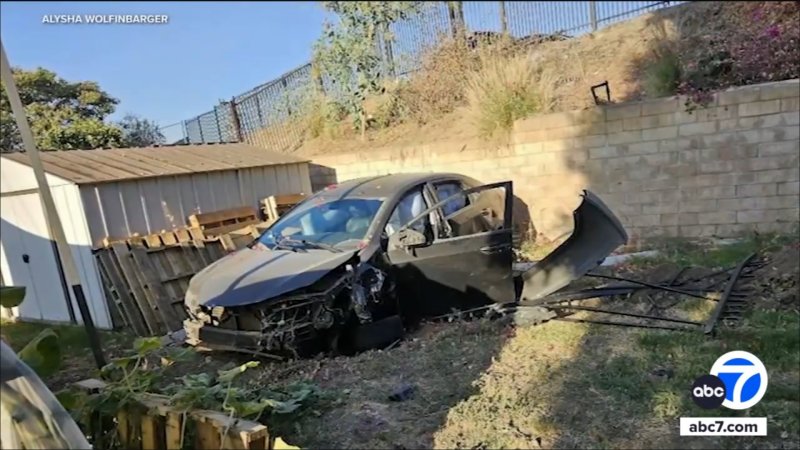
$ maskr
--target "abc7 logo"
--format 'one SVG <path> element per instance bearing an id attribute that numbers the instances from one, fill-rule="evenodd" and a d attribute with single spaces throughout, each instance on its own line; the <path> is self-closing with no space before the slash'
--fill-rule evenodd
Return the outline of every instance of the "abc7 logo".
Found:
<path id="1" fill-rule="evenodd" d="M 767 374 L 763 363 L 756 357 L 749 353 L 735 350 L 724 355 L 717 360 L 712 367 L 710 374 L 699 377 L 693 384 L 691 394 L 695 403 L 703 409 L 712 409 L 724 406 L 729 409 L 740 410 L 747 409 L 758 403 L 766 392 L 767 384 Z"/>

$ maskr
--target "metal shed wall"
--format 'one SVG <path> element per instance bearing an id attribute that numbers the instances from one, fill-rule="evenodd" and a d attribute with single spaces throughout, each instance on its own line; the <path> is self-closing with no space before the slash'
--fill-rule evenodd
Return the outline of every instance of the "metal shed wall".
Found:
<path id="1" fill-rule="evenodd" d="M 271 195 L 293 193 L 311 193 L 311 184 L 307 162 L 225 170 L 184 175 L 176 175 L 82 185 L 78 186 L 92 244 L 98 246 L 105 237 L 124 238 L 136 233 L 143 235 L 185 226 L 189 215 L 246 205 L 258 208 L 260 200 Z"/>
<path id="2" fill-rule="evenodd" d="M 0 165 L 3 198 L 0 202 L 0 216 L 2 220 L 2 231 L 0 235 L 0 268 L 4 282 L 10 285 L 23 285 L 28 287 L 25 303 L 9 312 L 11 317 L 58 322 L 69 322 L 66 302 L 58 275 L 56 255 L 53 250 L 33 172 L 29 166 L 4 159 Z M 73 255 L 89 308 L 96 326 L 106 329 L 111 328 L 111 322 L 95 261 L 91 251 L 92 246 L 78 186 L 66 180 L 48 174 L 47 178 L 58 214 Z M 81 323 L 78 307 L 72 292 L 68 289 L 72 305 L 79 323 Z M 27 254 L 30 258 L 28 264 L 21 258 Z"/>

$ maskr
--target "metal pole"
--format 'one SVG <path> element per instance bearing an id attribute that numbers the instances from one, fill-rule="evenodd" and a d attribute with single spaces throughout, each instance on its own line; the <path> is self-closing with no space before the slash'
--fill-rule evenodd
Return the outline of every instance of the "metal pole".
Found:
<path id="1" fill-rule="evenodd" d="M 589 1 L 588 3 L 589 11 L 589 15 L 590 23 L 592 31 L 597 31 L 596 2 L 594 1 Z"/>
<path id="2" fill-rule="evenodd" d="M 508 32 L 508 27 L 506 10 L 505 1 L 500 1 L 499 3 L 499 7 L 501 23 L 501 30 L 503 34 L 507 34 Z"/>
<path id="3" fill-rule="evenodd" d="M 9 62 L 4 47 L 0 40 L 0 77 L 5 85 L 12 112 L 14 116 L 23 142 L 24 148 L 30 160 L 37 184 L 44 210 L 44 214 L 51 237 L 56 242 L 66 278 L 73 291 L 88 337 L 89 343 L 96 363 L 99 369 L 106 365 L 99 337 L 89 310 L 76 266 L 59 217 L 56 211 L 54 202 L 26 115 L 25 110 L 21 102 Z"/>

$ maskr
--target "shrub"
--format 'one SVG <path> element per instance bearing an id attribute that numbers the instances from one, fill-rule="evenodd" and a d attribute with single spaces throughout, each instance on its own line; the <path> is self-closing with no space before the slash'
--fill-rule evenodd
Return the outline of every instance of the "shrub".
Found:
<path id="1" fill-rule="evenodd" d="M 511 131 L 514 121 L 534 113 L 549 109 L 544 100 L 544 96 L 540 84 L 540 77 L 524 56 L 511 58 L 493 57 L 483 58 L 481 70 L 471 75 L 467 83 L 467 95 L 470 113 L 481 137 L 489 137 L 500 131 Z"/>
<path id="2" fill-rule="evenodd" d="M 647 66 L 644 72 L 643 86 L 647 96 L 655 98 L 660 97 L 670 96 L 675 94 L 681 79 L 681 62 L 676 52 L 666 48 L 657 50 L 655 57 L 651 64 Z"/>
<path id="3" fill-rule="evenodd" d="M 305 100 L 303 105 L 305 121 L 304 125 L 308 136 L 312 138 L 325 137 L 330 138 L 334 138 L 338 136 L 341 129 L 343 120 L 346 118 L 346 112 L 344 107 L 340 104 L 317 92 L 312 92 Z"/>

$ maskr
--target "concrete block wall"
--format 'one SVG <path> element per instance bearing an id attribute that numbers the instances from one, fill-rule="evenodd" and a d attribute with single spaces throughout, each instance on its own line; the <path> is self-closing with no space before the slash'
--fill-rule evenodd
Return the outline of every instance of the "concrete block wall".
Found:
<path id="1" fill-rule="evenodd" d="M 366 152 L 315 157 L 311 170 L 312 183 L 316 188 L 345 179 L 397 172 L 444 171 L 464 173 L 486 182 L 513 179 L 515 193 L 528 209 L 534 229 L 552 239 L 572 227 L 571 211 L 579 204 L 579 194 L 584 187 L 598 194 L 618 215 L 632 236 L 732 236 L 753 230 L 791 232 L 800 219 L 800 80 L 787 81 L 735 88 L 718 93 L 707 107 L 688 112 L 683 98 L 676 97 L 537 116 L 516 122 L 508 145 L 493 145 L 483 141 L 454 139 L 401 148 L 376 148 Z"/>

